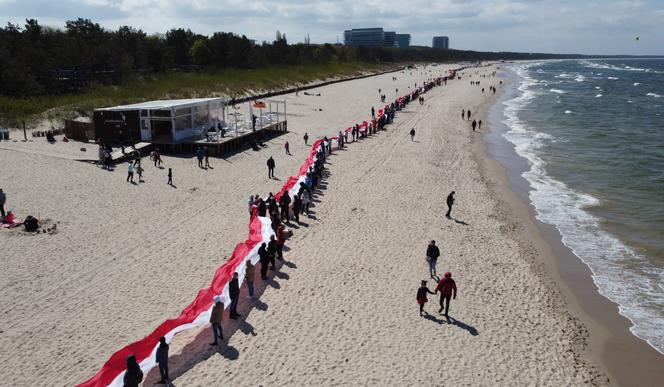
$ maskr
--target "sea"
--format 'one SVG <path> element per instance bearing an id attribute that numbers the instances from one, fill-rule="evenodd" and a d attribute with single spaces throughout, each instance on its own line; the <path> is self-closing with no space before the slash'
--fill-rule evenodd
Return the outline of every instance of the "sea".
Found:
<path id="1" fill-rule="evenodd" d="M 631 332 L 664 354 L 664 59 L 592 59 L 506 65 L 502 67 L 513 80 L 500 104 L 499 118 L 504 129 L 499 134 L 513 146 L 515 153 L 526 161 L 522 176 L 527 183 L 527 197 L 534 208 L 537 219 L 556 228 L 562 236 L 562 241 L 593 273 L 593 280 L 600 294 L 618 304 L 620 313 L 632 322 Z"/>

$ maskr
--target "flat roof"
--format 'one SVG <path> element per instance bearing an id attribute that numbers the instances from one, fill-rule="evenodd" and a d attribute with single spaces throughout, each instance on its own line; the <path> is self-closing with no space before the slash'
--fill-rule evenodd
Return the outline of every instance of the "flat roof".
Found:
<path id="1" fill-rule="evenodd" d="M 192 106 L 205 103 L 216 101 L 224 102 L 224 98 L 218 97 L 212 98 L 199 98 L 185 99 L 163 100 L 157 100 L 127 105 L 94 109 L 96 111 L 120 111 L 127 110 L 150 109 L 169 109 L 175 107 L 181 107 Z"/>

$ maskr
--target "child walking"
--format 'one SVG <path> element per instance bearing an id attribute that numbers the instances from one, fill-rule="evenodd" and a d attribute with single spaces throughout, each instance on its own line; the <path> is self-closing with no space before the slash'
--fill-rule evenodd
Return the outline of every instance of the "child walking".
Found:
<path id="1" fill-rule="evenodd" d="M 428 302 L 427 293 L 431 294 L 435 294 L 427 288 L 427 281 L 422 279 L 421 284 L 421 285 L 417 292 L 417 302 L 419 305 L 420 317 L 421 315 L 422 317 L 423 313 L 424 304 Z"/>

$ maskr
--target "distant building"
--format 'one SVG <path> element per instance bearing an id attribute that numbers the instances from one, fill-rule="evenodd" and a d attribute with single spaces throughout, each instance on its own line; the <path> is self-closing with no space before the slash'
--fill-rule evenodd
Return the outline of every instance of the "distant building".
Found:
<path id="1" fill-rule="evenodd" d="M 380 47 L 384 45 L 384 32 L 382 28 L 362 28 L 360 29 L 353 29 L 344 31 L 344 44 L 348 46 Z"/>
<path id="2" fill-rule="evenodd" d="M 398 34 L 393 31 L 384 31 L 383 28 L 361 28 L 359 29 L 353 29 L 344 31 L 344 44 L 348 46 L 381 47 L 393 47 L 406 48 L 410 46 L 410 34 Z"/>
<path id="3" fill-rule="evenodd" d="M 396 45 L 396 39 L 397 35 L 396 32 L 392 31 L 385 31 L 384 34 L 384 42 L 383 42 L 385 47 L 395 47 Z"/>
<path id="4" fill-rule="evenodd" d="M 396 34 L 396 46 L 399 48 L 407 48 L 410 46 L 411 36 L 410 34 Z"/>
<path id="5" fill-rule="evenodd" d="M 433 48 L 444 49 L 449 49 L 449 38 L 446 36 L 435 36 L 437 37 L 433 37 L 432 46 Z"/>

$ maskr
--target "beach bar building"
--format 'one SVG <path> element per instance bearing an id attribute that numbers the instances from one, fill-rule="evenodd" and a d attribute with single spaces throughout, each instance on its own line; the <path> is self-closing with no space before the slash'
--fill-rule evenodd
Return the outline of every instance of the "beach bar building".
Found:
<path id="1" fill-rule="evenodd" d="M 93 119 L 96 137 L 106 141 L 115 141 L 127 143 L 149 142 L 160 144 L 172 144 L 184 141 L 188 139 L 197 139 L 211 127 L 215 127 L 220 123 L 225 122 L 225 100 L 221 98 L 196 98 L 192 99 L 159 100 L 127 105 L 95 109 L 93 113 Z"/>
<path id="2" fill-rule="evenodd" d="M 95 139 L 103 143 L 116 143 L 144 148 L 149 145 L 158 146 L 162 151 L 179 152 L 188 152 L 203 146 L 212 154 L 221 154 L 241 150 L 249 145 L 280 135 L 287 132 L 286 109 L 286 100 L 268 100 L 263 101 L 247 99 L 239 106 L 228 105 L 223 98 L 197 98 L 195 99 L 160 100 L 127 105 L 95 109 L 93 113 L 94 133 Z"/>

